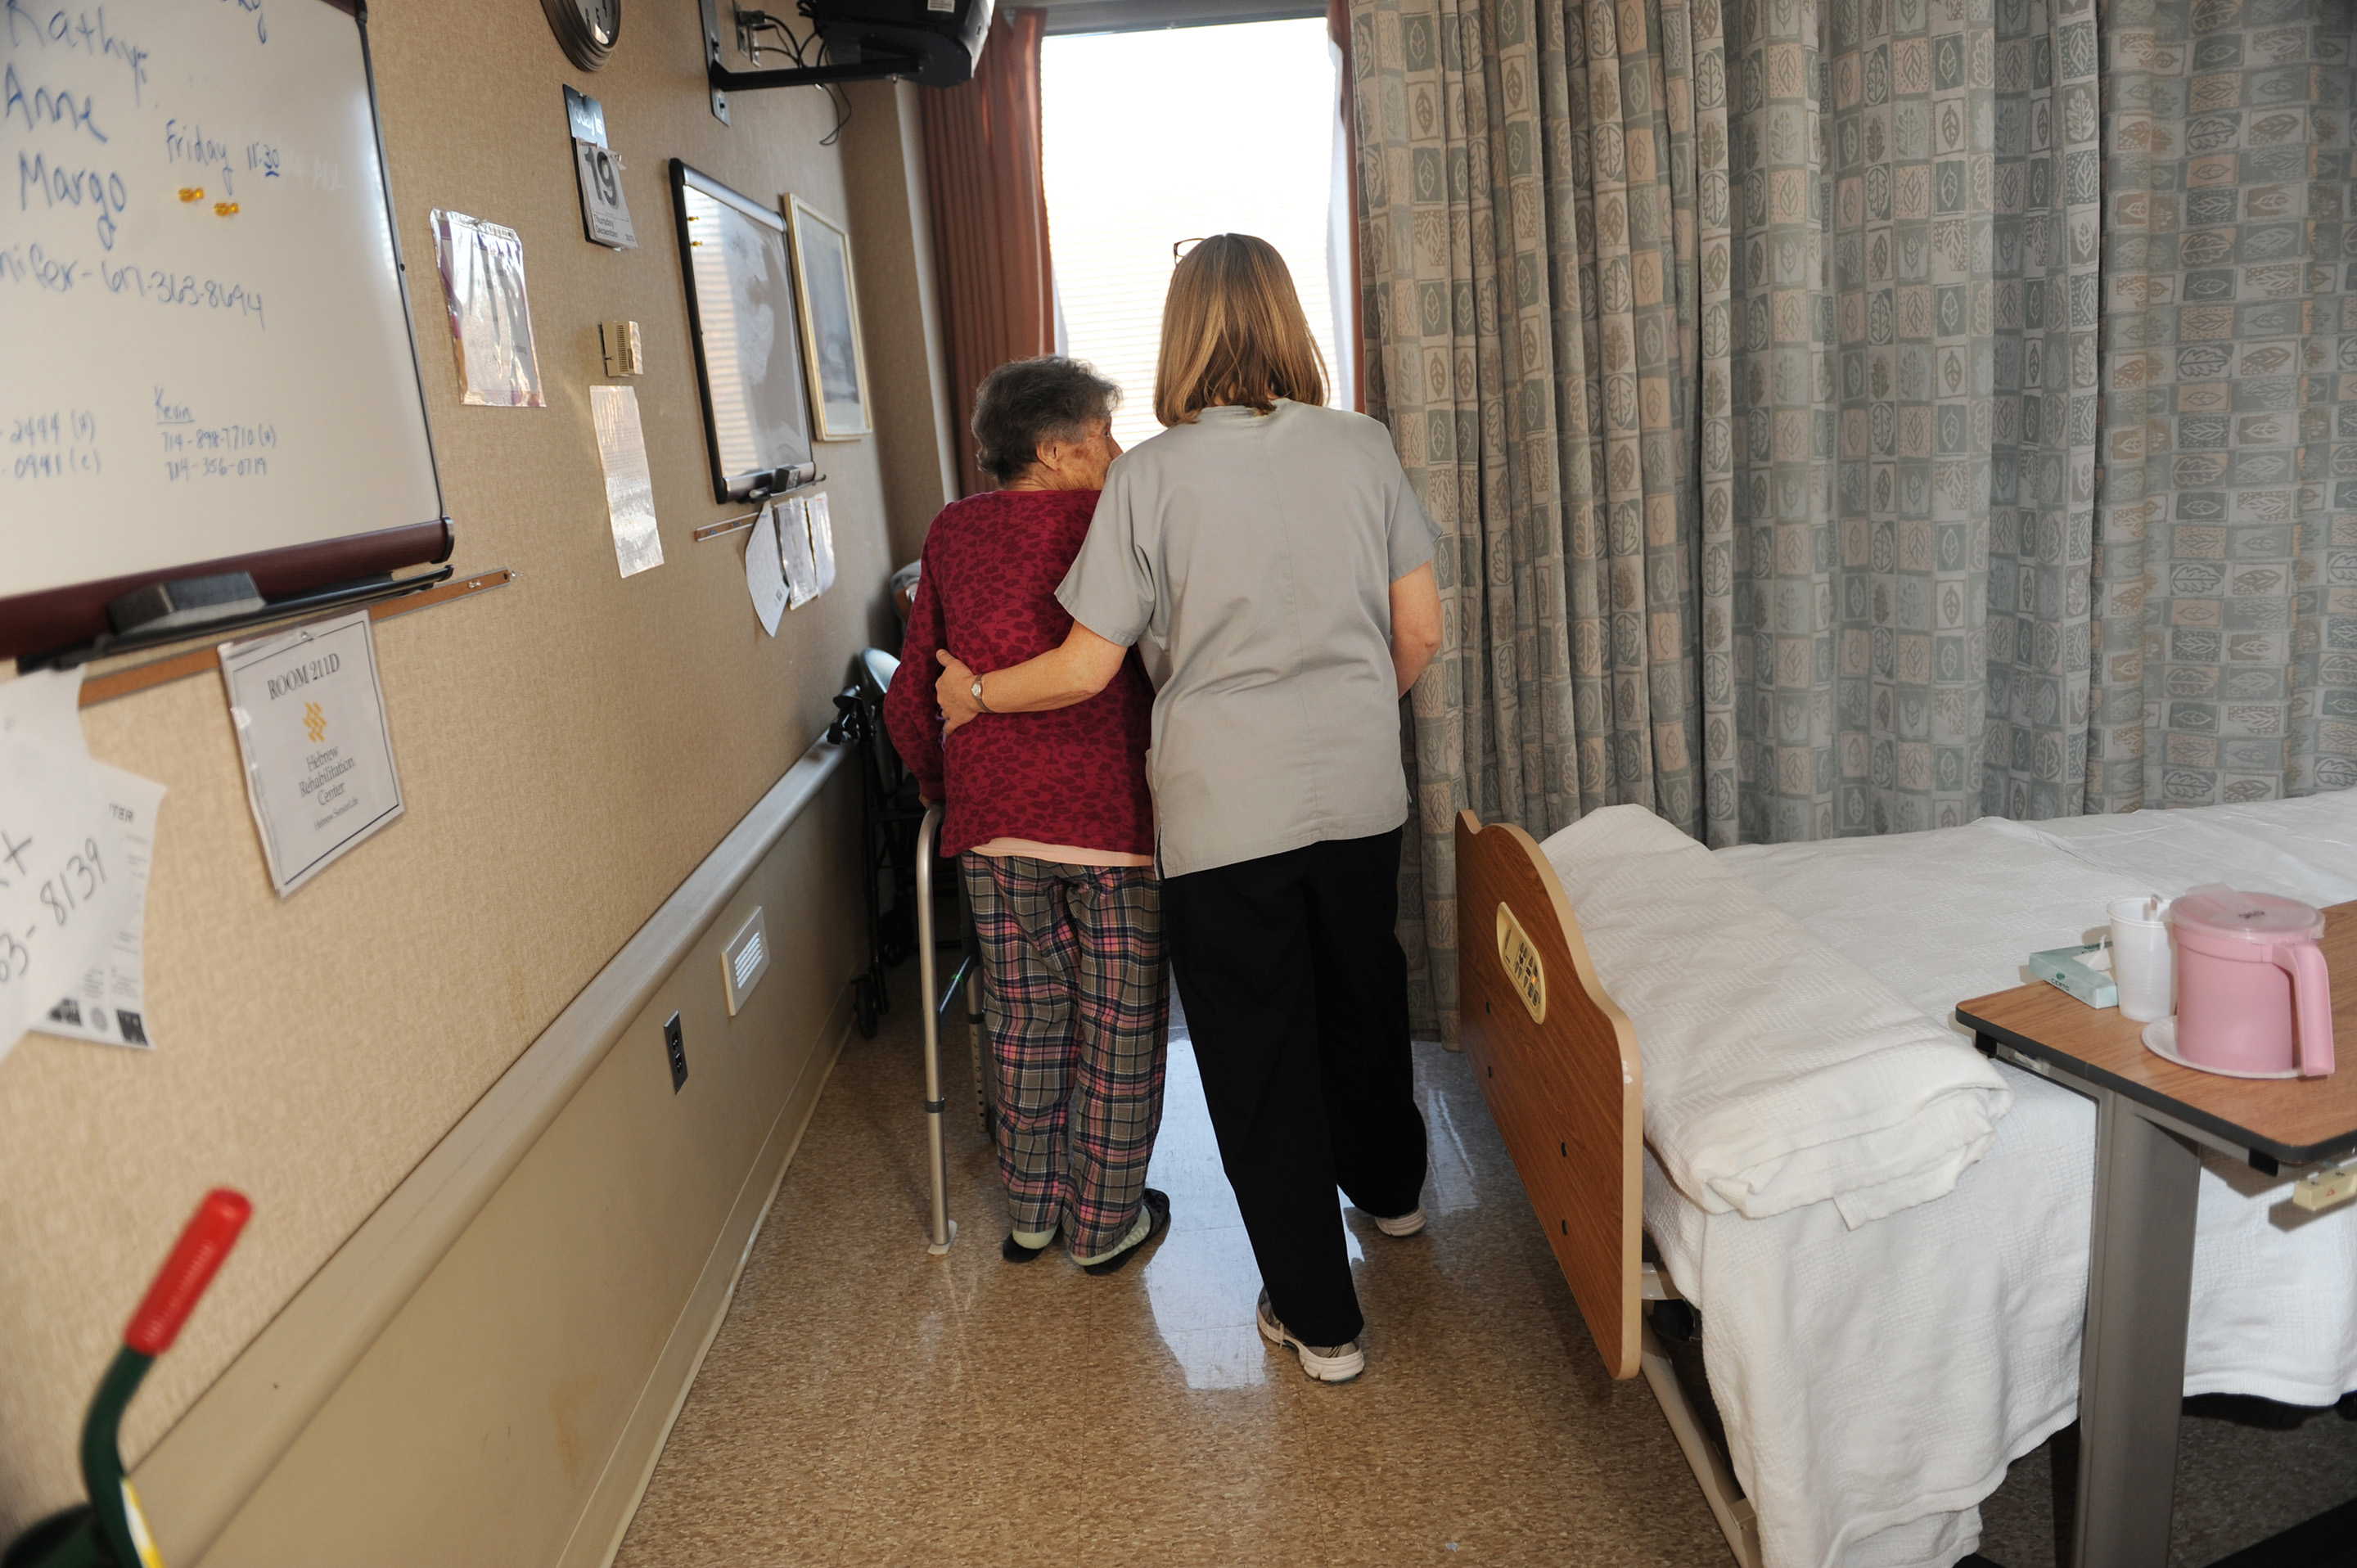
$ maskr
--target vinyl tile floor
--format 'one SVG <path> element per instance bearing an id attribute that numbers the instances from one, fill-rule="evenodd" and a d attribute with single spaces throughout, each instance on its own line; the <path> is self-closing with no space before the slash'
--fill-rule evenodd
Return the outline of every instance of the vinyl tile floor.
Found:
<path id="1" fill-rule="evenodd" d="M 1174 1030 L 1164 1124 L 1149 1180 L 1174 1202 L 1169 1233 L 1121 1273 L 1092 1279 L 1057 1251 L 1018 1267 L 1000 1260 L 1005 1208 L 974 1099 L 962 1015 L 942 1029 L 954 1244 L 943 1258 L 926 1252 L 929 1199 L 915 964 L 903 964 L 878 1037 L 850 1040 L 836 1065 L 617 1559 L 617 1568 L 824 1563 L 1534 1563 L 1719 1567 L 1732 1559 L 1643 1380 L 1614 1383 L 1605 1374 L 1463 1057 L 1419 1045 L 1416 1089 L 1432 1136 L 1425 1235 L 1394 1240 L 1355 1209 L 1343 1210 L 1367 1330 L 1368 1372 L 1351 1386 L 1317 1385 L 1252 1325 L 1258 1276 L 1219 1162 L 1182 1022 Z M 2357 1424 L 2328 1414 L 2290 1433 L 2260 1432 L 2266 1486 L 2197 1486 L 2179 1510 L 2179 1562 L 2192 1568 L 2357 1493 Z M 2022 1460 L 1990 1503 L 1988 1552 L 2010 1568 L 2052 1562 L 2044 1449 Z M 2212 1443 L 2190 1420 L 2187 1450 L 2231 1477 L 2247 1433 Z"/>

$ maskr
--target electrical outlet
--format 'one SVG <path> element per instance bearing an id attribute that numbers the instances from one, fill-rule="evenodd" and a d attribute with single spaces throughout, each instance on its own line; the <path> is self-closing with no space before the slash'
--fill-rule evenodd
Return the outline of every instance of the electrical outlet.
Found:
<path id="1" fill-rule="evenodd" d="M 680 1015 L 674 1012 L 663 1025 L 663 1036 L 674 1093 L 678 1092 L 687 1080 L 688 1071 Z"/>

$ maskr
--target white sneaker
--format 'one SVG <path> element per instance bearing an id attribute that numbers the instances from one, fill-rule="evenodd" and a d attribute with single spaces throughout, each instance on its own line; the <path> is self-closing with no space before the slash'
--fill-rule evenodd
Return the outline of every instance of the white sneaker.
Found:
<path id="1" fill-rule="evenodd" d="M 1265 1288 L 1260 1294 L 1256 1305 L 1256 1320 L 1259 1332 L 1269 1343 L 1296 1350 L 1304 1371 L 1315 1380 L 1332 1383 L 1348 1382 L 1361 1374 L 1365 1365 L 1364 1356 L 1356 1340 L 1340 1346 L 1312 1347 L 1294 1338 L 1275 1317 Z"/>
<path id="2" fill-rule="evenodd" d="M 1376 1226 L 1386 1237 L 1402 1238 L 1413 1236 L 1423 1231 L 1426 1224 L 1426 1217 L 1420 1206 L 1405 1214 L 1391 1218 L 1372 1217 Z"/>

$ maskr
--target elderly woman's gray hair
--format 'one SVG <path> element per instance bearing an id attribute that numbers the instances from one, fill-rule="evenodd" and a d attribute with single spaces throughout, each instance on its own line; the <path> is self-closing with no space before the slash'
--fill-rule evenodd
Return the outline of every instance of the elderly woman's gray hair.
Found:
<path id="1" fill-rule="evenodd" d="M 1005 363 L 990 373 L 978 390 L 972 424 L 980 467 L 1004 484 L 1017 478 L 1036 462 L 1040 443 L 1049 441 L 1077 443 L 1086 440 L 1095 425 L 1108 419 L 1122 395 L 1119 387 L 1084 363 L 1059 355 Z"/>

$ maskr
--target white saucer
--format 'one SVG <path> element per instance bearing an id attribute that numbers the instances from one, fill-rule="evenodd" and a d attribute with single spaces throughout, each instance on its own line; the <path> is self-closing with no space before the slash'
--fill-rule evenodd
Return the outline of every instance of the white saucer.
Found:
<path id="1" fill-rule="evenodd" d="M 2176 1065 L 2195 1070 L 2233 1078 L 2249 1079 L 2293 1079 L 2302 1076 L 2298 1069 L 2264 1072 L 2249 1072 L 2212 1066 L 2190 1060 L 2179 1055 L 2176 1046 L 2176 1020 L 2172 1017 L 2147 1024 L 2141 1034 L 2142 1043 L 2155 1054 Z"/>

